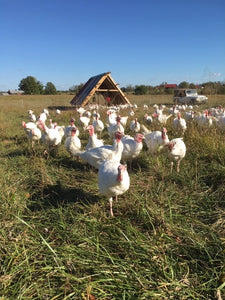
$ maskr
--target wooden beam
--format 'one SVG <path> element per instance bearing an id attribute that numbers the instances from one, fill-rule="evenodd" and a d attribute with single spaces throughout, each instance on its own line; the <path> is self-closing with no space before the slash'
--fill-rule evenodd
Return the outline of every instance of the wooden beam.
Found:
<path id="1" fill-rule="evenodd" d="M 119 90 L 117 89 L 98 89 L 95 91 L 102 92 L 119 92 Z"/>

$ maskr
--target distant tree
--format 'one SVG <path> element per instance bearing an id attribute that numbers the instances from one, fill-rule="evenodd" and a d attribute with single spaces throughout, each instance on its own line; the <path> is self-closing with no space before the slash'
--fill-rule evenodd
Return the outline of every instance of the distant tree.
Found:
<path id="1" fill-rule="evenodd" d="M 204 83 L 201 85 L 205 88 L 202 89 L 202 93 L 209 95 L 217 94 L 217 93 L 219 89 L 219 84 L 216 82 L 210 82 L 212 81 Z"/>
<path id="2" fill-rule="evenodd" d="M 125 87 L 121 87 L 121 90 L 126 93 L 133 93 L 134 91 L 134 87 L 132 85 L 128 85 Z"/>
<path id="3" fill-rule="evenodd" d="M 165 89 L 165 94 L 169 94 L 170 95 L 174 93 L 174 89 L 172 88 L 169 88 Z"/>
<path id="4" fill-rule="evenodd" d="M 27 76 L 27 77 L 22 79 L 19 84 L 19 89 L 24 91 L 26 95 L 27 94 L 42 94 L 43 90 L 43 84 L 38 81 L 37 81 L 35 77 L 31 76 Z"/>
<path id="5" fill-rule="evenodd" d="M 159 85 L 159 86 L 152 87 L 151 85 L 149 88 L 149 93 L 153 95 L 160 95 L 164 94 L 165 90 L 163 85 Z"/>
<path id="6" fill-rule="evenodd" d="M 136 85 L 134 91 L 135 95 L 146 95 L 148 92 L 148 87 L 144 85 L 138 85 L 137 87 Z"/>
<path id="7" fill-rule="evenodd" d="M 37 81 L 38 89 L 39 89 L 39 93 L 42 94 L 44 93 L 44 85 L 39 81 Z"/>
<path id="8" fill-rule="evenodd" d="M 189 88 L 189 83 L 185 81 L 184 81 L 179 84 L 179 88 Z"/>
<path id="9" fill-rule="evenodd" d="M 196 87 L 197 86 L 193 83 L 190 83 L 189 86 L 190 89 L 195 89 Z"/>
<path id="10" fill-rule="evenodd" d="M 51 82 L 47 82 L 47 83 L 44 90 L 44 94 L 50 95 L 54 95 L 58 93 L 57 92 L 55 85 Z"/>
<path id="11" fill-rule="evenodd" d="M 221 84 L 218 90 L 218 94 L 225 94 L 225 84 Z"/>
<path id="12" fill-rule="evenodd" d="M 75 85 L 69 88 L 69 91 L 74 93 L 78 93 L 80 90 L 84 85 L 83 83 L 78 84 L 80 85 Z"/>

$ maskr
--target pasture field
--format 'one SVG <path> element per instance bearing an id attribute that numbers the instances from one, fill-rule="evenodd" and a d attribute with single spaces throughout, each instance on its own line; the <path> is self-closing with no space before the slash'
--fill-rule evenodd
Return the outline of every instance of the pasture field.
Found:
<path id="1" fill-rule="evenodd" d="M 78 116 L 76 111 L 70 108 L 69 102 L 74 95 L 57 95 L 55 96 L 0 96 L 0 103 L 0 169 L 1 173 L 0 208 L 0 299 L 52 299 L 110 300 L 182 299 L 225 299 L 225 132 L 214 125 L 210 128 L 196 126 L 196 122 L 189 122 L 184 138 L 187 149 L 186 157 L 181 161 L 180 173 L 170 171 L 170 162 L 164 152 L 159 155 L 159 160 L 149 154 L 145 145 L 139 157 L 133 161 L 132 168 L 130 172 L 131 188 L 114 203 L 114 218 L 110 217 L 108 201 L 98 193 L 97 172 L 82 161 L 72 157 L 66 152 L 63 142 L 55 156 L 43 157 L 44 147 L 41 142 L 32 152 L 20 122 L 28 120 L 27 110 L 32 109 L 37 116 L 44 108 L 48 108 L 52 118 L 60 125 L 68 125 L 71 117 L 75 117 L 77 125 Z M 151 105 L 148 114 L 153 112 L 152 104 L 165 104 L 172 107 L 172 96 L 136 96 L 132 95 L 127 98 L 138 105 L 135 114 L 140 122 L 143 123 L 143 104 Z M 225 96 L 209 96 L 209 102 L 196 109 L 200 110 L 225 104 Z M 177 137 L 172 127 L 172 117 L 166 126 L 170 139 Z M 80 129 L 80 136 L 83 147 L 87 143 L 88 134 Z M 106 128 L 102 135 L 106 144 L 110 142 Z M 153 130 L 161 130 L 158 124 L 147 126 Z M 63 112 L 59 115 L 55 114 L 55 107 L 60 107 Z M 106 122 L 106 113 L 100 111 L 102 121 Z M 125 132 L 132 135 L 127 124 Z M 126 115 L 128 111 L 123 110 L 120 115 Z"/>

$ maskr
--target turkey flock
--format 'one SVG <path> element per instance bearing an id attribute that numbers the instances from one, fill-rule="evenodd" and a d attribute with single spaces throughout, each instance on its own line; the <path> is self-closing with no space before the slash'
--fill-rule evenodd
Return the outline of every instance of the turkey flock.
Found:
<path id="1" fill-rule="evenodd" d="M 110 215 L 113 216 L 113 198 L 117 199 L 118 196 L 123 194 L 130 188 L 130 178 L 129 173 L 132 172 L 132 161 L 138 157 L 142 151 L 146 151 L 148 156 L 155 156 L 158 161 L 158 156 L 166 154 L 170 161 L 170 171 L 173 172 L 173 166 L 176 161 L 176 171 L 180 173 L 180 164 L 186 155 L 185 134 L 191 124 L 196 124 L 193 126 L 209 127 L 214 124 L 220 128 L 225 130 L 225 113 L 222 106 L 206 110 L 199 112 L 198 106 L 184 105 L 174 105 L 171 107 L 156 104 L 152 106 L 144 105 L 141 108 L 136 105 L 119 105 L 108 107 L 97 105 L 90 105 L 85 108 L 80 107 L 73 110 L 74 116 L 69 119 L 67 124 L 59 125 L 58 122 L 64 113 L 57 109 L 51 116 L 48 110 L 44 109 L 37 117 L 32 110 L 28 110 L 28 121 L 22 121 L 22 126 L 30 144 L 32 151 L 35 151 L 36 144 L 44 144 L 43 154 L 47 157 L 53 153 L 58 153 L 60 147 L 64 147 L 71 157 L 71 160 L 75 158 L 91 166 L 98 174 L 98 185 L 99 193 L 108 199 L 110 206 Z M 172 139 L 169 138 L 167 128 L 168 121 L 172 130 Z"/>

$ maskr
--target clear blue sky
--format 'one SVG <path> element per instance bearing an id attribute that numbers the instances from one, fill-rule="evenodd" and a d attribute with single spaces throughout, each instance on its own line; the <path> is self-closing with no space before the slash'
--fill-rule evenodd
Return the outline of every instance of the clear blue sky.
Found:
<path id="1" fill-rule="evenodd" d="M 225 81 L 225 0 L 191 0 L 187 1 L 177 0 L 81 0 L 0 0 L 0 91 L 6 91 L 10 89 L 17 89 L 21 79 L 32 76 L 45 85 L 49 81 L 53 83 L 58 90 L 66 90 L 75 85 L 86 82 L 90 77 L 110 71 L 113 78 L 121 87 L 143 84 L 155 86 L 165 81 L 169 83 L 179 83 L 183 81 L 198 83 L 209 81 Z"/>

